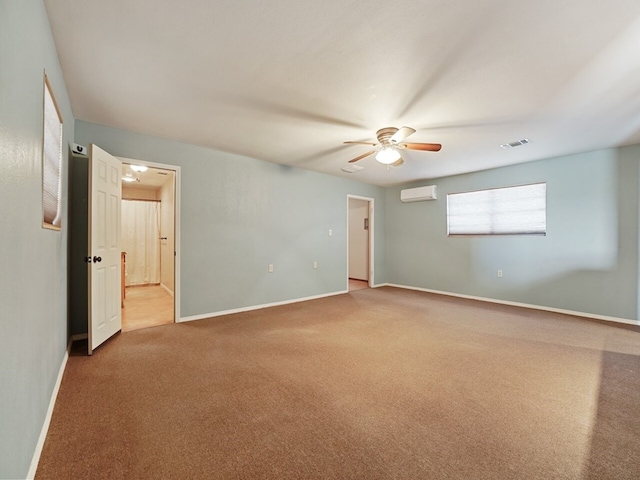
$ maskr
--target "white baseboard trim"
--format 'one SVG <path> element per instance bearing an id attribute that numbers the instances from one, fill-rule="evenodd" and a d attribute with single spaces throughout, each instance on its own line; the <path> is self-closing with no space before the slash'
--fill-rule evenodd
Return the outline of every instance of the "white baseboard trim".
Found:
<path id="1" fill-rule="evenodd" d="M 388 283 L 387 286 L 436 294 L 474 300 L 498 304 L 520 307 L 569 315 L 598 320 L 627 324 L 636 326 L 640 326 L 640 321 L 609 316 L 600 315 L 545 306 L 508 301 L 484 297 L 480 297 L 450 292 L 429 289 Z"/>
<path id="2" fill-rule="evenodd" d="M 160 282 L 160 285 L 170 296 L 174 297 L 174 292 L 168 288 L 165 284 L 161 283 Z"/>
<path id="3" fill-rule="evenodd" d="M 71 342 L 73 342 L 88 339 L 88 334 L 86 333 L 82 333 L 84 334 L 80 334 L 72 335 L 71 340 Z"/>
<path id="4" fill-rule="evenodd" d="M 50 424 L 55 404 L 62 380 L 73 340 L 73 338 L 69 340 L 66 351 L 60 366 L 58 375 L 51 396 L 48 409 L 44 420 L 38 441 L 36 445 L 27 476 L 28 480 L 34 479 L 42 451 Z"/>
<path id="5" fill-rule="evenodd" d="M 270 307 L 279 306 L 313 300 L 348 293 L 348 290 L 343 290 L 325 294 L 277 302 L 266 304 L 250 306 L 204 314 L 185 317 L 181 317 L 179 320 L 180 323 L 185 322 L 205 319 L 220 316 L 256 310 Z"/>

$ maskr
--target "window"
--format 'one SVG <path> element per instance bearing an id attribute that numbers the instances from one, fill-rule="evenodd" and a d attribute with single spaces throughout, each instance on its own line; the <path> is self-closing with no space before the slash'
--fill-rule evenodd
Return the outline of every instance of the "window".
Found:
<path id="1" fill-rule="evenodd" d="M 46 74 L 44 80 L 44 121 L 42 175 L 43 209 L 43 228 L 61 230 L 61 175 L 62 153 L 62 119 Z"/>
<path id="2" fill-rule="evenodd" d="M 449 236 L 458 235 L 546 235 L 546 182 L 529 185 L 499 188 L 447 195 L 447 212 L 448 232 Z"/>

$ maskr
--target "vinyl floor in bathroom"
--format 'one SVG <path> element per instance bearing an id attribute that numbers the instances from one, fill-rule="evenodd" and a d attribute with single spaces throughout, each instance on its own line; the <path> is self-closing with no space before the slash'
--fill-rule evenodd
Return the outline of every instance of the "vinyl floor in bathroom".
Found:
<path id="1" fill-rule="evenodd" d="M 159 285 L 147 285 L 143 286 L 136 286 L 126 287 L 126 296 L 122 313 L 122 331 L 124 332 L 171 323 L 174 321 L 174 299 L 164 288 Z"/>

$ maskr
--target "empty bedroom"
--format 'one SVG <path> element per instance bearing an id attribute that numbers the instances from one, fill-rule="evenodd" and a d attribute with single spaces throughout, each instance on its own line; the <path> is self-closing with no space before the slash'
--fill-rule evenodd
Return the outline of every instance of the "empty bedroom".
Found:
<path id="1" fill-rule="evenodd" d="M 640 17 L 638 1 L 400 1 L 258 3 L 191 0 L 186 2 L 29 0 L 0 2 L 0 302 L 3 332 L 0 338 L 0 478 L 213 479 L 638 479 L 640 469 Z"/>

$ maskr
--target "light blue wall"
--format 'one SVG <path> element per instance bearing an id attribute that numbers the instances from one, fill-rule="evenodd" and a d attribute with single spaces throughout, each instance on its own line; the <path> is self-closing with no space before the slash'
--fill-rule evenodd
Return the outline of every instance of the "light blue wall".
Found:
<path id="1" fill-rule="evenodd" d="M 24 478 L 27 474 L 67 344 L 66 283 L 66 191 L 67 146 L 74 136 L 74 122 L 43 3 L 39 0 L 0 1 L 0 309 L 0 478 Z M 43 123 L 43 73 L 45 69 L 62 113 L 64 123 L 63 198 L 64 215 L 62 232 L 42 229 L 42 197 L 41 174 Z"/>
<path id="2" fill-rule="evenodd" d="M 628 319 L 638 319 L 638 162 L 640 158 L 640 146 L 632 146 L 534 162 L 476 173 L 438 179 L 387 189 L 387 270 L 389 283 L 494 299 L 531 304 Z M 547 235 L 543 237 L 447 237 L 446 194 L 451 193 L 538 182 L 547 182 Z M 438 188 L 438 201 L 403 204 L 399 201 L 401 188 L 435 184 Z M 503 270 L 503 278 L 497 278 L 497 269 Z"/>
<path id="3" fill-rule="evenodd" d="M 63 231 L 57 232 L 41 229 L 41 177 L 43 73 L 46 69 L 64 119 L 64 146 L 74 139 L 81 144 L 95 143 L 115 155 L 181 166 L 182 316 L 186 317 L 340 291 L 346 288 L 347 193 L 375 198 L 376 281 L 560 308 L 629 319 L 638 319 L 638 206 L 640 146 L 595 152 L 409 185 L 438 184 L 440 198 L 434 202 L 400 204 L 398 187 L 383 189 L 348 180 L 82 122 L 74 122 L 42 0 L 0 1 L 0 306 L 2 310 L 2 334 L 0 338 L 0 478 L 22 478 L 27 474 L 65 349 L 68 335 L 66 298 L 67 294 L 67 150 L 63 165 Z M 543 181 L 548 183 L 548 235 L 544 237 L 452 238 L 446 236 L 446 193 Z M 267 264 L 274 263 L 276 272 L 268 274 Z M 496 269 L 502 269 L 505 277 L 497 279 Z"/>
<path id="4" fill-rule="evenodd" d="M 260 161 L 245 157 L 172 141 L 137 134 L 81 121 L 76 121 L 76 142 L 86 146 L 93 143 L 117 156 L 181 166 L 181 317 L 188 317 L 342 291 L 347 287 L 347 230 L 348 194 L 374 198 L 376 207 L 375 256 L 375 283 L 386 282 L 384 233 L 385 215 L 385 189 L 350 180 Z M 268 264 L 274 264 L 274 273 L 268 273 Z M 318 269 L 313 269 L 313 261 L 318 261 Z"/>

